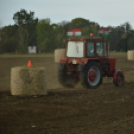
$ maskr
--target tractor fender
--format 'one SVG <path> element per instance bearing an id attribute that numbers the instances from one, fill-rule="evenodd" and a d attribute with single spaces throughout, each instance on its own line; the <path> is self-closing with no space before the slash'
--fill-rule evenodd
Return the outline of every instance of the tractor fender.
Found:
<path id="1" fill-rule="evenodd" d="M 122 70 L 116 70 L 113 75 L 113 81 L 117 81 L 116 80 L 117 73 L 121 71 Z"/>
<path id="2" fill-rule="evenodd" d="M 83 71 L 84 69 L 89 63 L 93 62 L 100 63 L 96 60 L 90 60 L 86 61 L 88 63 L 84 64 L 80 64 L 78 68 L 78 71 Z"/>
<path id="3" fill-rule="evenodd" d="M 65 67 L 66 66 L 65 63 L 59 63 L 58 70 L 63 70 Z"/>

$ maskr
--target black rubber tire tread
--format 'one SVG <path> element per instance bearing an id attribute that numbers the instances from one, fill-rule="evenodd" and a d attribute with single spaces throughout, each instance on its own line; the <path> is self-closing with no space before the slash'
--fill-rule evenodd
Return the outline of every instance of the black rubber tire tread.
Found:
<path id="1" fill-rule="evenodd" d="M 83 87 L 89 89 L 96 89 L 101 83 L 102 85 L 102 70 L 99 64 L 100 63 L 95 62 L 91 62 L 87 64 L 84 69 L 80 74 L 80 80 Z M 89 68 L 93 66 L 96 66 L 100 71 L 100 81 L 94 86 L 90 85 L 88 81 L 88 77 L 87 79 L 88 75 L 87 77 L 88 74 L 88 70 L 91 69 Z"/>
<path id="2" fill-rule="evenodd" d="M 70 76 L 67 75 L 67 73 L 66 66 L 63 70 L 59 70 L 58 73 L 58 79 L 61 85 L 68 88 L 74 88 L 78 82 L 77 81 L 73 81 L 75 80 Z"/>
<path id="3" fill-rule="evenodd" d="M 113 82 L 115 86 L 119 87 L 123 86 L 125 82 L 125 78 L 124 75 L 122 71 L 120 71 L 117 73 L 116 80 Z M 123 78 L 123 82 L 120 86 L 119 84 L 117 80 L 118 80 L 118 78 L 121 74 Z"/>

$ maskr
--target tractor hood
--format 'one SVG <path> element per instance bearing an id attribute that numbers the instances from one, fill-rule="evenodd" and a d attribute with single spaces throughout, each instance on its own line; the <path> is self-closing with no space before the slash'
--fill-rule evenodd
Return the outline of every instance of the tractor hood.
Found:
<path id="1" fill-rule="evenodd" d="M 88 60 L 87 58 L 72 58 L 66 57 L 62 57 L 60 62 L 62 63 L 69 64 L 87 64 Z"/>

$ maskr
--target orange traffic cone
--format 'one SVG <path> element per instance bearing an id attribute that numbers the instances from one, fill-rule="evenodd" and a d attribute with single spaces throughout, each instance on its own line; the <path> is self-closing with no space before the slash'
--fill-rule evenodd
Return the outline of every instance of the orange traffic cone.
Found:
<path id="1" fill-rule="evenodd" d="M 28 67 L 32 66 L 31 61 L 29 60 L 27 65 Z"/>

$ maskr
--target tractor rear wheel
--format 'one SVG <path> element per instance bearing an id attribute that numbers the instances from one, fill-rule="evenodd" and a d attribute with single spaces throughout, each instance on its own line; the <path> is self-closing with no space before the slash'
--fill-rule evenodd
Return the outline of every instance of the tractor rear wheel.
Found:
<path id="1" fill-rule="evenodd" d="M 125 79 L 123 74 L 120 70 L 116 75 L 116 77 L 114 83 L 115 86 L 123 86 L 123 85 L 125 81 Z"/>
<path id="2" fill-rule="evenodd" d="M 85 71 L 81 72 L 80 79 L 82 86 L 87 88 L 90 89 L 94 89 L 98 87 L 102 82 L 102 72 L 101 68 L 99 64 L 95 62 L 92 62 L 88 64 L 87 65 L 84 70 Z"/>
<path id="3" fill-rule="evenodd" d="M 77 76 L 75 80 L 73 76 L 72 76 L 74 72 L 67 72 L 67 70 L 65 66 L 63 70 L 59 70 L 58 73 L 58 79 L 61 85 L 68 88 L 74 88 L 78 82 Z"/>

